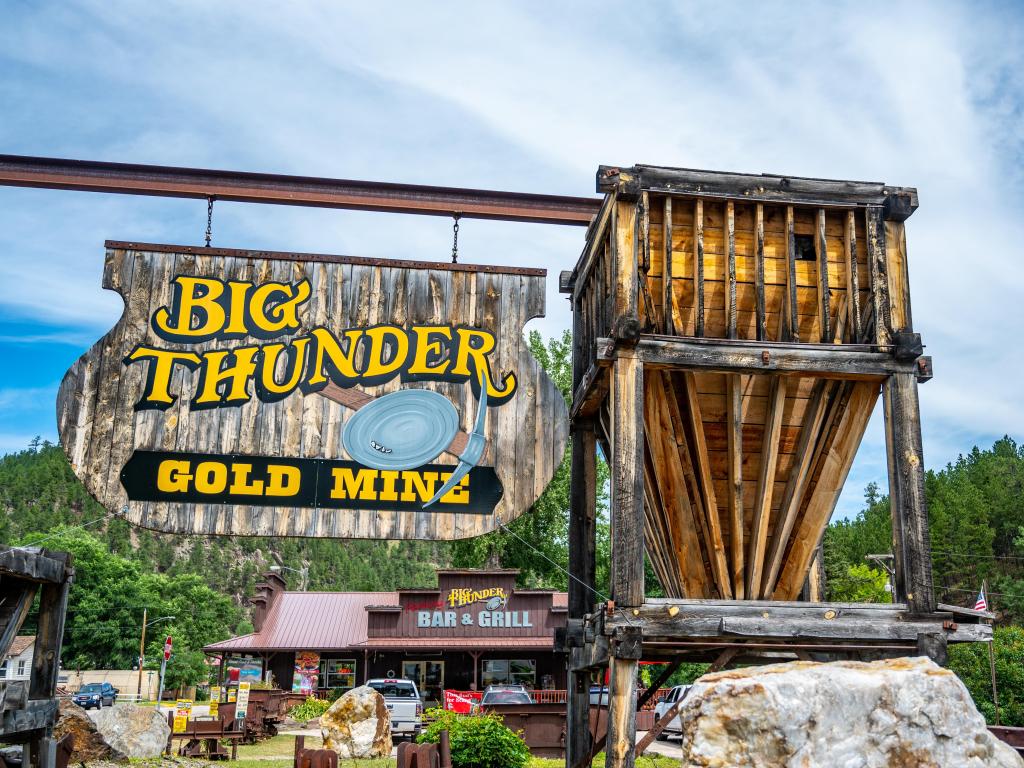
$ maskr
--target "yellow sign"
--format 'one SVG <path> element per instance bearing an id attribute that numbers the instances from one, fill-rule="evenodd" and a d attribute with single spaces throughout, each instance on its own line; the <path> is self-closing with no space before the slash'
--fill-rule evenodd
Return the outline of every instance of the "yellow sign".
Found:
<path id="1" fill-rule="evenodd" d="M 191 714 L 192 706 L 192 701 L 180 699 L 176 701 L 175 712 L 173 722 L 173 733 L 183 733 L 187 728 L 187 724 Z"/>
<path id="2" fill-rule="evenodd" d="M 211 686 L 210 692 L 209 715 L 212 718 L 218 718 L 219 706 L 221 692 L 221 688 L 218 686 Z"/>
<path id="3" fill-rule="evenodd" d="M 493 587 L 480 590 L 475 590 L 468 588 L 457 588 L 450 590 L 447 600 L 447 605 L 452 608 L 463 607 L 478 602 L 487 602 L 489 609 L 492 602 L 495 609 L 504 606 L 508 600 L 508 595 L 502 587 Z"/>
<path id="4" fill-rule="evenodd" d="M 247 681 L 239 683 L 238 690 L 238 695 L 236 705 L 236 719 L 245 719 L 247 712 L 249 700 L 250 687 L 250 683 Z"/>
<path id="5" fill-rule="evenodd" d="M 227 695 L 227 703 L 235 703 L 237 698 L 236 693 L 236 688 L 229 688 Z"/>

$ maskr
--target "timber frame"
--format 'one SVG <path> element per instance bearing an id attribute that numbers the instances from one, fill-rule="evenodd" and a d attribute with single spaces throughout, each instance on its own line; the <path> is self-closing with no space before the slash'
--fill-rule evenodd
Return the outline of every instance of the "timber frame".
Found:
<path id="1" fill-rule="evenodd" d="M 596 189 L 606 195 L 575 269 L 560 276 L 560 291 L 569 294 L 574 318 L 570 548 L 569 620 L 561 643 L 569 663 L 568 767 L 583 767 L 605 745 L 607 767 L 634 766 L 637 664 L 641 660 L 710 662 L 714 666 L 794 660 L 866 659 L 923 654 L 944 663 L 947 643 L 991 640 L 990 615 L 937 604 L 933 593 L 917 386 L 932 377 L 932 364 L 911 321 L 904 222 L 918 206 L 917 190 L 874 183 L 721 173 L 644 166 L 599 168 Z M 820 541 L 879 395 L 883 398 L 893 519 L 894 603 L 879 605 L 824 603 Z M 603 588 L 594 583 L 597 447 L 610 463 L 610 600 L 594 603 Z M 589 688 L 593 674 L 607 668 L 610 684 L 607 743 L 593 744 L 588 728 Z M 644 599 L 645 555 L 669 598 Z"/>
<path id="2" fill-rule="evenodd" d="M 38 596 L 39 602 L 38 622 L 30 680 L 0 683 L 0 742 L 24 744 L 23 765 L 38 768 L 54 768 L 57 758 L 57 746 L 52 734 L 58 715 L 57 680 L 69 589 L 74 577 L 70 554 L 34 548 L 2 548 L 0 552 L 0 657 L 6 655 Z"/>

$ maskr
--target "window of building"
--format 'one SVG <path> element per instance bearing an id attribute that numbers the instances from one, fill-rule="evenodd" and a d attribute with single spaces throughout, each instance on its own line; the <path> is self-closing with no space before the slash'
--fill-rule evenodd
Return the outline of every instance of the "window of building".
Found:
<path id="1" fill-rule="evenodd" d="M 347 689 L 356 687 L 356 661 L 352 659 L 321 659 L 319 685 L 322 688 L 334 689 L 335 688 Z"/>
<path id="2" fill-rule="evenodd" d="M 17 668 L 17 676 L 21 677 L 26 674 L 26 660 L 19 660 Z"/>
<path id="3" fill-rule="evenodd" d="M 482 661 L 482 686 L 508 684 L 520 684 L 531 690 L 536 687 L 536 661 L 532 659 L 494 659 Z"/>
<path id="4" fill-rule="evenodd" d="M 0 678 L 6 678 L 8 675 L 9 662 L 6 658 L 0 665 Z"/>

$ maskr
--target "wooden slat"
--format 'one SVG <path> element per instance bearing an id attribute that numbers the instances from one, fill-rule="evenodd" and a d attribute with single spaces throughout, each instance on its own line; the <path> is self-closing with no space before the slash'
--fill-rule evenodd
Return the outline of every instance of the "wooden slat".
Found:
<path id="1" fill-rule="evenodd" d="M 783 377 L 775 377 L 772 383 L 772 392 L 762 440 L 762 447 L 757 490 L 754 502 L 754 512 L 751 534 L 750 550 L 748 556 L 748 572 L 747 593 L 751 598 L 761 596 L 768 532 L 779 452 L 783 410 L 785 405 L 787 389 L 787 380 Z"/>
<path id="2" fill-rule="evenodd" d="M 847 304 L 849 320 L 850 335 L 854 343 L 861 343 L 863 339 L 860 309 L 860 293 L 857 252 L 856 233 L 856 219 L 853 210 L 846 213 L 844 245 L 847 268 Z"/>
<path id="3" fill-rule="evenodd" d="M 790 341 L 798 342 L 800 338 L 799 327 L 797 319 L 798 308 L 797 297 L 796 260 L 795 223 L 793 206 L 787 206 L 785 223 L 787 246 L 787 264 L 786 275 L 787 297 L 784 316 L 787 332 L 784 339 Z"/>
<path id="4" fill-rule="evenodd" d="M 812 464 L 814 443 L 817 439 L 825 413 L 828 396 L 836 384 L 832 382 L 818 382 L 806 413 L 797 449 L 798 463 L 792 470 L 781 502 L 773 533 L 770 554 L 766 564 L 764 581 L 761 596 L 770 595 L 783 565 L 783 559 L 803 498 Z"/>
<path id="5" fill-rule="evenodd" d="M 733 201 L 729 200 L 726 204 L 725 233 L 725 241 L 727 261 L 727 281 L 728 285 L 726 294 L 725 309 L 727 333 L 728 338 L 735 339 L 737 332 L 736 285 L 736 254 L 735 231 L 735 213 Z"/>
<path id="6" fill-rule="evenodd" d="M 664 198 L 663 229 L 662 247 L 663 251 L 663 277 L 662 281 L 663 295 L 663 325 L 664 333 L 668 335 L 674 335 L 679 324 L 676 320 L 677 311 L 673 285 L 672 230 L 672 197 L 667 194 Z"/>
<path id="7" fill-rule="evenodd" d="M 817 221 L 815 241 L 815 246 L 819 276 L 818 283 L 820 316 L 821 322 L 821 341 L 826 344 L 832 341 L 829 278 L 826 234 L 825 230 L 826 216 L 824 208 L 817 211 Z"/>
<path id="8" fill-rule="evenodd" d="M 891 332 L 888 287 L 886 275 L 887 258 L 884 225 L 881 207 L 869 207 L 866 211 L 866 241 L 869 269 L 871 297 L 874 317 L 874 341 L 879 344 L 889 344 L 891 340 Z"/>
<path id="9" fill-rule="evenodd" d="M 727 396 L 728 418 L 727 428 L 729 467 L 728 501 L 730 528 L 730 566 L 735 597 L 739 600 L 744 599 L 745 592 L 744 575 L 744 514 L 742 460 L 742 385 L 741 376 L 731 374 L 727 379 Z"/>
<path id="10" fill-rule="evenodd" d="M 755 209 L 755 280 L 757 331 L 756 338 L 763 341 L 768 339 L 765 299 L 765 278 L 764 271 L 765 249 L 764 218 L 764 204 L 758 203 Z"/>
<path id="11" fill-rule="evenodd" d="M 693 277 L 695 289 L 695 335 L 699 337 L 704 336 L 705 320 L 704 280 L 704 209 L 703 200 L 699 199 L 694 201 L 693 234 Z"/>
<path id="12" fill-rule="evenodd" d="M 691 452 L 697 467 L 704 505 L 710 530 L 713 536 L 712 551 L 721 552 L 724 559 L 724 545 L 721 533 L 721 524 L 703 427 L 703 421 L 697 393 L 697 384 L 693 373 L 688 370 L 685 374 L 685 391 L 690 431 L 693 439 Z M 731 580 L 726 566 L 719 582 L 723 598 L 732 599 L 734 593 Z M 716 568 L 721 568 L 721 564 L 716 561 Z"/>
<path id="13" fill-rule="evenodd" d="M 800 593 L 822 532 L 832 514 L 866 428 L 879 392 L 878 386 L 868 383 L 853 384 L 849 400 L 842 414 L 833 440 L 824 453 L 825 461 L 798 527 L 794 532 L 785 565 L 773 593 L 775 599 L 792 600 Z"/>

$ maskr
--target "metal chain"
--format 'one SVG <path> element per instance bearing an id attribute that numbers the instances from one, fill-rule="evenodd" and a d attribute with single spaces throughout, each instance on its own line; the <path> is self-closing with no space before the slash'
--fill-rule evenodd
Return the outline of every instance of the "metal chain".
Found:
<path id="1" fill-rule="evenodd" d="M 458 253 L 458 242 L 459 224 L 460 214 L 456 213 L 452 215 L 454 220 L 453 227 L 453 239 L 452 256 L 451 260 L 453 264 L 457 263 Z"/>
<path id="2" fill-rule="evenodd" d="M 205 235 L 205 247 L 211 247 L 212 229 L 212 221 L 214 201 L 215 199 L 212 195 L 207 198 L 208 203 L 207 214 L 207 225 Z"/>

